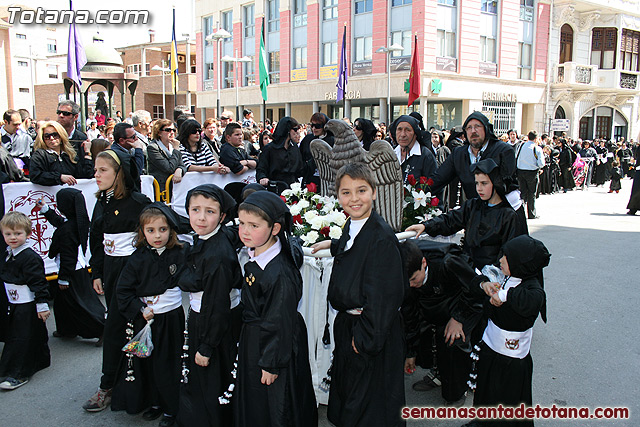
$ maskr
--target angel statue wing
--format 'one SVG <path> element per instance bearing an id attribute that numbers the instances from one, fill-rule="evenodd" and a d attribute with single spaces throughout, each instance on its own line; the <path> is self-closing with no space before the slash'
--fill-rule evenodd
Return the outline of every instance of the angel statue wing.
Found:
<path id="1" fill-rule="evenodd" d="M 320 194 L 323 196 L 335 196 L 335 179 L 337 170 L 333 168 L 331 164 L 332 156 L 332 150 L 331 146 L 321 139 L 315 139 L 310 144 L 311 153 L 315 161 L 320 178 Z"/>
<path id="2" fill-rule="evenodd" d="M 375 201 L 375 209 L 387 222 L 391 226 L 393 230 L 397 232 L 401 231 L 402 217 L 402 202 L 403 196 L 402 177 L 402 173 L 398 159 L 391 145 L 386 141 L 379 140 L 371 143 L 370 150 L 366 156 L 365 161 L 374 174 L 377 184 L 377 197 Z"/>

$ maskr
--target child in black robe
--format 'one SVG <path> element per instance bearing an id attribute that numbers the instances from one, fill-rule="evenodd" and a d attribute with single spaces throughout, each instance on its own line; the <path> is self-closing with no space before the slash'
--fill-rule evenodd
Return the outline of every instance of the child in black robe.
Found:
<path id="1" fill-rule="evenodd" d="M 277 195 L 264 191 L 258 191 L 248 196 L 239 207 L 239 237 L 249 249 L 250 260 L 245 266 L 242 300 L 244 305 L 243 319 L 244 323 L 239 342 L 237 378 L 233 400 L 236 426 L 317 426 L 317 409 L 309 362 L 306 326 L 297 306 L 302 294 L 302 280 L 299 268 L 302 263 L 302 250 L 290 238 L 292 218 L 288 208 Z"/>
<path id="2" fill-rule="evenodd" d="M 546 322 L 546 297 L 544 292 L 542 271 L 549 263 L 550 255 L 543 243 L 528 236 L 522 235 L 511 240 L 503 246 L 500 265 L 505 278 L 502 283 L 493 283 L 485 276 L 479 276 L 472 282 L 472 289 L 479 294 L 485 293 L 485 308 L 488 313 L 489 319 L 480 346 L 475 350 L 479 351 L 477 366 L 477 385 L 474 396 L 474 406 L 479 407 L 496 406 L 500 404 L 510 407 L 532 406 L 532 384 L 533 362 L 529 351 L 532 339 L 532 329 L 538 315 Z M 533 425 L 533 420 L 511 420 L 499 421 L 485 421 L 479 424 L 475 421 L 467 425 Z"/>
<path id="3" fill-rule="evenodd" d="M 190 308 L 188 318 L 187 350 L 183 357 L 183 376 L 180 394 L 179 424 L 185 426 L 215 426 L 232 425 L 232 412 L 229 405 L 223 405 L 219 399 L 233 380 L 231 375 L 238 345 L 232 338 L 232 320 L 230 300 L 230 291 L 241 287 L 242 275 L 235 250 L 231 242 L 230 232 L 224 225 L 236 204 L 234 199 L 227 192 L 212 184 L 206 184 L 195 187 L 187 193 L 185 206 L 191 226 L 196 232 L 193 245 L 187 253 L 184 268 L 181 272 L 179 282 L 181 289 L 190 293 Z"/>
<path id="4" fill-rule="evenodd" d="M 49 295 L 43 260 L 30 246 L 27 241 L 31 233 L 31 222 L 27 216 L 20 212 L 14 211 L 6 214 L 0 221 L 0 226 L 5 241 L 8 246 L 6 258 L 0 259 L 0 276 L 7 296 L 9 309 L 5 339 L 5 343 L 0 361 L 0 389 L 13 390 L 25 384 L 34 373 L 50 366 L 50 351 L 48 345 L 48 335 L 45 323 L 50 314 L 47 300 Z"/>
<path id="5" fill-rule="evenodd" d="M 611 175 L 611 179 L 610 188 L 608 193 L 613 193 L 614 191 L 618 194 L 621 188 L 621 181 L 623 174 L 620 164 L 618 160 L 613 160 L 613 166 Z"/>
<path id="6" fill-rule="evenodd" d="M 104 328 L 106 311 L 99 298 L 92 287 L 87 261 L 85 257 L 89 232 L 89 220 L 84 197 L 81 191 L 73 188 L 62 188 L 56 195 L 56 207 L 65 217 L 60 216 L 55 210 L 46 205 L 41 200 L 37 203 L 45 217 L 56 229 L 53 234 L 48 254 L 49 258 L 55 259 L 58 266 L 58 280 L 59 290 L 55 293 L 54 306 L 56 329 L 53 337 L 66 337 L 71 338 L 79 335 L 85 339 L 102 337 Z"/>
<path id="7" fill-rule="evenodd" d="M 127 322 L 120 312 L 115 294 L 118 278 L 130 255 L 135 251 L 134 242 L 137 235 L 140 214 L 143 208 L 151 202 L 146 196 L 136 191 L 141 186 L 136 164 L 128 153 L 118 150 L 106 150 L 98 154 L 95 160 L 95 177 L 99 190 L 91 221 L 90 239 L 91 257 L 90 264 L 92 272 L 94 290 L 100 295 L 104 294 L 108 312 L 103 335 L 103 350 L 102 375 L 99 390 L 82 406 L 87 412 L 96 412 L 104 410 L 111 402 L 112 389 L 115 383 L 118 366 L 123 356 L 122 347 L 127 343 L 125 331 Z"/>
<path id="8" fill-rule="evenodd" d="M 339 240 L 326 241 L 313 245 L 314 251 L 330 247 L 334 260 L 328 291 L 329 302 L 339 312 L 334 323 L 335 346 L 329 398 L 328 419 L 337 426 L 395 426 L 404 424 L 400 417 L 405 401 L 403 368 L 404 364 L 404 334 L 400 311 L 408 279 L 403 271 L 398 241 L 392 229 L 372 207 L 376 196 L 375 180 L 369 168 L 364 164 L 354 163 L 343 166 L 337 173 L 336 186 L 339 202 L 350 217 L 346 222 Z"/>
<path id="9" fill-rule="evenodd" d="M 129 353 L 120 366 L 117 382 L 114 388 L 112 410 L 125 410 L 132 415 L 152 406 L 142 415 L 145 420 L 153 420 L 164 414 L 159 426 L 173 426 L 178 412 L 181 346 L 185 318 L 182 306 L 182 294 L 177 285 L 176 276 L 179 266 L 183 262 L 182 244 L 178 242 L 176 231 L 179 223 L 178 215 L 162 202 L 154 202 L 141 212 L 135 251 L 130 257 L 119 278 L 116 291 L 119 311 L 129 322 L 129 340 L 152 319 L 151 334 L 154 347 L 149 358 L 139 358 Z"/>

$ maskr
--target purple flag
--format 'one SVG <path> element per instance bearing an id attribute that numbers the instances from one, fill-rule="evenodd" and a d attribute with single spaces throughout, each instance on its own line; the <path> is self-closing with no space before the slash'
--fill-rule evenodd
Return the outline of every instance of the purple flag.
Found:
<path id="1" fill-rule="evenodd" d="M 343 99 L 345 95 L 348 78 L 348 70 L 346 54 L 346 26 L 345 24 L 343 34 L 343 38 L 341 52 L 340 66 L 339 70 L 337 86 L 337 94 L 336 103 Z"/>
<path id="2" fill-rule="evenodd" d="M 75 22 L 71 22 L 69 29 L 68 49 L 67 58 L 67 77 L 73 80 L 78 86 L 79 89 L 82 83 L 81 78 L 81 70 L 87 62 L 86 55 L 79 34 L 76 29 Z M 72 1 L 70 0 L 70 10 L 73 10 Z"/>

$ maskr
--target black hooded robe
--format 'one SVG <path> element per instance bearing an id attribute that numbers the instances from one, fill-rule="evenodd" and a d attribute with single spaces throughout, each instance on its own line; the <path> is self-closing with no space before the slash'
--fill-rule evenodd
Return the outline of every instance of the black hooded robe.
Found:
<path id="1" fill-rule="evenodd" d="M 88 223 L 88 218 L 84 204 L 84 198 L 71 195 L 72 192 L 80 192 L 74 189 L 63 189 L 57 193 L 57 209 L 67 216 L 67 221 L 51 208 L 44 213 L 45 218 L 56 228 L 53 234 L 48 254 L 49 258 L 57 259 L 59 263 L 58 281 L 65 281 L 69 283 L 69 287 L 65 291 L 55 287 L 54 308 L 56 331 L 61 335 L 67 337 L 98 338 L 102 336 L 104 330 L 106 310 L 92 286 L 91 278 L 87 267 L 78 268 L 78 262 L 79 250 L 84 252 L 88 236 L 88 224 L 83 234 L 84 246 L 81 242 L 77 221 L 76 209 L 74 197 L 78 197 L 77 203 L 81 203 Z"/>
<path id="2" fill-rule="evenodd" d="M 388 224 L 373 210 L 370 216 L 356 237 L 350 249 L 344 250 L 348 241 L 351 220 L 347 221 L 340 239 L 332 241 L 331 252 L 335 257 L 328 292 L 329 302 L 339 312 L 334 323 L 334 336 L 335 344 L 328 412 L 328 420 L 339 427 L 372 426 L 392 426 L 405 425 L 400 417 L 401 409 L 405 404 L 404 381 L 404 334 L 400 309 L 408 280 L 403 275 L 403 268 L 397 239 Z M 348 310 L 362 308 L 361 315 L 349 314 Z M 353 352 L 352 341 L 360 353 Z"/>
<path id="3" fill-rule="evenodd" d="M 297 181 L 304 173 L 305 166 L 300 149 L 296 143 L 290 140 L 288 148 L 285 148 L 285 143 L 289 136 L 289 132 L 291 129 L 291 119 L 286 117 L 279 121 L 273 136 L 273 141 L 264 147 L 260 155 L 256 169 L 256 180 L 259 182 L 262 178 L 267 178 L 271 181 L 281 181 L 289 185 Z"/>

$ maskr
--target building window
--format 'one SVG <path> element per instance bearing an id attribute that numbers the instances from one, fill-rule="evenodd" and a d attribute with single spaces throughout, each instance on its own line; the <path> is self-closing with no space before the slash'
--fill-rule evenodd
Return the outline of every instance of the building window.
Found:
<path id="1" fill-rule="evenodd" d="M 254 85 L 256 81 L 255 70 L 255 56 L 250 56 L 251 62 L 244 63 L 244 85 L 247 86 Z"/>
<path id="2" fill-rule="evenodd" d="M 280 83 L 280 51 L 274 51 L 272 52 L 268 52 L 268 56 L 270 81 L 272 83 Z"/>
<path id="3" fill-rule="evenodd" d="M 28 67 L 28 62 L 24 61 L 18 61 L 18 66 L 24 67 Z"/>
<path id="4" fill-rule="evenodd" d="M 56 65 L 47 65 L 47 69 L 49 78 L 53 79 L 57 79 L 58 77 L 58 66 Z"/>
<path id="5" fill-rule="evenodd" d="M 455 7 L 456 5 L 456 0 L 438 0 L 437 3 L 442 5 L 453 6 Z"/>
<path id="6" fill-rule="evenodd" d="M 455 0 L 438 0 L 437 13 L 437 23 L 438 27 L 437 32 L 437 46 L 438 52 L 436 56 L 450 58 L 456 58 L 457 56 L 456 40 L 457 24 L 457 9 Z"/>
<path id="7" fill-rule="evenodd" d="M 306 0 L 293 0 L 293 28 L 305 26 L 307 25 L 307 4 Z"/>
<path id="8" fill-rule="evenodd" d="M 623 29 L 622 34 L 620 53 L 620 69 L 630 71 L 640 71 L 639 57 L 640 45 L 640 32 Z"/>
<path id="9" fill-rule="evenodd" d="M 405 5 L 412 4 L 412 0 L 392 0 L 392 7 Z"/>
<path id="10" fill-rule="evenodd" d="M 495 38 L 484 36 L 480 36 L 480 61 L 494 63 L 496 62 L 496 42 Z"/>
<path id="11" fill-rule="evenodd" d="M 480 44 L 480 61 L 490 63 L 496 63 L 497 51 L 497 27 L 498 21 L 497 17 L 498 1 L 482 0 L 481 4 L 480 29 L 481 27 Z"/>
<path id="12" fill-rule="evenodd" d="M 359 14 L 363 13 L 372 12 L 373 8 L 372 7 L 373 0 L 355 0 L 355 14 Z"/>
<path id="13" fill-rule="evenodd" d="M 494 134 L 499 135 L 505 133 L 509 130 L 515 128 L 516 114 L 516 102 L 488 101 L 483 101 L 483 111 L 489 113 L 488 116 L 492 121 L 494 129 Z"/>
<path id="14" fill-rule="evenodd" d="M 27 38 L 25 34 L 22 34 L 16 33 L 16 37 L 17 39 L 21 39 L 26 40 L 26 38 Z"/>
<path id="15" fill-rule="evenodd" d="M 617 28 L 593 28 L 592 33 L 591 65 L 595 65 L 602 69 L 613 69 L 615 64 L 615 59 L 617 39 Z"/>
<path id="16" fill-rule="evenodd" d="M 337 52 L 337 41 L 332 42 L 323 43 L 322 58 L 322 65 L 325 66 L 334 65 L 338 63 Z"/>
<path id="17" fill-rule="evenodd" d="M 160 119 L 164 118 L 164 113 L 163 106 L 161 105 L 153 105 L 152 108 L 153 108 L 152 113 L 152 118 L 153 120 Z"/>
<path id="18" fill-rule="evenodd" d="M 302 69 L 307 68 L 307 47 L 302 47 L 294 48 L 293 53 L 293 59 L 294 69 Z"/>
<path id="19" fill-rule="evenodd" d="M 57 41 L 54 39 L 47 39 L 47 49 L 48 53 L 56 54 L 57 52 Z"/>
<path id="20" fill-rule="evenodd" d="M 338 18 L 338 10 L 337 6 L 338 4 L 338 0 L 323 0 L 323 19 L 324 21 L 336 19 Z"/>
<path id="21" fill-rule="evenodd" d="M 533 0 L 520 0 L 520 8 L 519 29 L 520 37 L 518 55 L 518 78 L 528 80 L 532 80 L 532 65 L 533 43 L 534 22 L 533 5 Z"/>
<path id="22" fill-rule="evenodd" d="M 357 62 L 364 61 L 368 61 L 372 59 L 372 39 L 371 35 L 366 37 L 360 37 L 355 39 L 355 61 Z"/>
<path id="23" fill-rule="evenodd" d="M 523 79 L 532 80 L 532 45 L 528 43 L 523 42 L 519 42 L 518 63 L 518 78 Z"/>
<path id="24" fill-rule="evenodd" d="M 213 66 L 214 56 L 214 41 L 208 40 L 206 38 L 213 34 L 213 16 L 203 17 L 204 46 L 203 47 L 204 52 L 203 56 L 204 76 L 204 80 L 212 80 L 214 77 L 214 70 Z"/>
<path id="25" fill-rule="evenodd" d="M 268 32 L 274 32 L 279 31 L 280 27 L 280 23 L 279 0 L 268 0 L 267 4 L 268 20 Z"/>
<path id="26" fill-rule="evenodd" d="M 132 73 L 137 75 L 138 76 L 142 75 L 141 74 L 141 64 L 132 64 L 127 66 L 127 73 Z M 150 64 L 148 63 L 147 62 L 145 69 L 146 67 L 146 75 L 149 75 L 150 68 Z"/>
<path id="27" fill-rule="evenodd" d="M 230 11 L 228 11 L 222 12 L 222 28 L 224 29 L 232 35 L 233 35 L 233 13 L 231 9 Z"/>
<path id="28" fill-rule="evenodd" d="M 29 88 L 19 88 L 19 92 L 22 93 L 30 93 L 30 92 Z"/>
<path id="29" fill-rule="evenodd" d="M 407 30 L 405 31 L 399 31 L 391 33 L 392 39 L 392 44 L 398 44 L 403 47 L 403 51 L 392 52 L 392 57 L 402 57 L 411 56 L 412 41 L 411 36 L 411 30 Z"/>
<path id="30" fill-rule="evenodd" d="M 244 7 L 244 22 L 245 26 L 244 31 L 244 37 L 255 37 L 255 18 L 254 16 L 255 6 L 252 4 Z"/>
<path id="31" fill-rule="evenodd" d="M 234 81 L 235 77 L 234 72 L 234 64 L 236 63 L 230 62 L 222 62 L 222 75 L 223 73 L 222 82 L 222 88 L 234 88 Z"/>
<path id="32" fill-rule="evenodd" d="M 229 32 L 232 36 L 223 40 L 222 43 L 221 56 L 227 55 L 232 56 L 233 52 L 233 11 L 229 10 L 221 13 L 222 28 Z M 234 87 L 233 64 L 234 63 L 226 62 L 222 64 L 222 74 L 221 78 L 222 88 L 230 88 Z"/>
<path id="33" fill-rule="evenodd" d="M 493 14 L 497 14 L 498 5 L 498 1 L 496 0 L 481 0 L 481 11 L 484 12 Z"/>
<path id="34" fill-rule="evenodd" d="M 572 62 L 573 42 L 573 30 L 571 26 L 565 23 L 561 28 L 560 43 L 560 54 L 559 63 Z"/>

